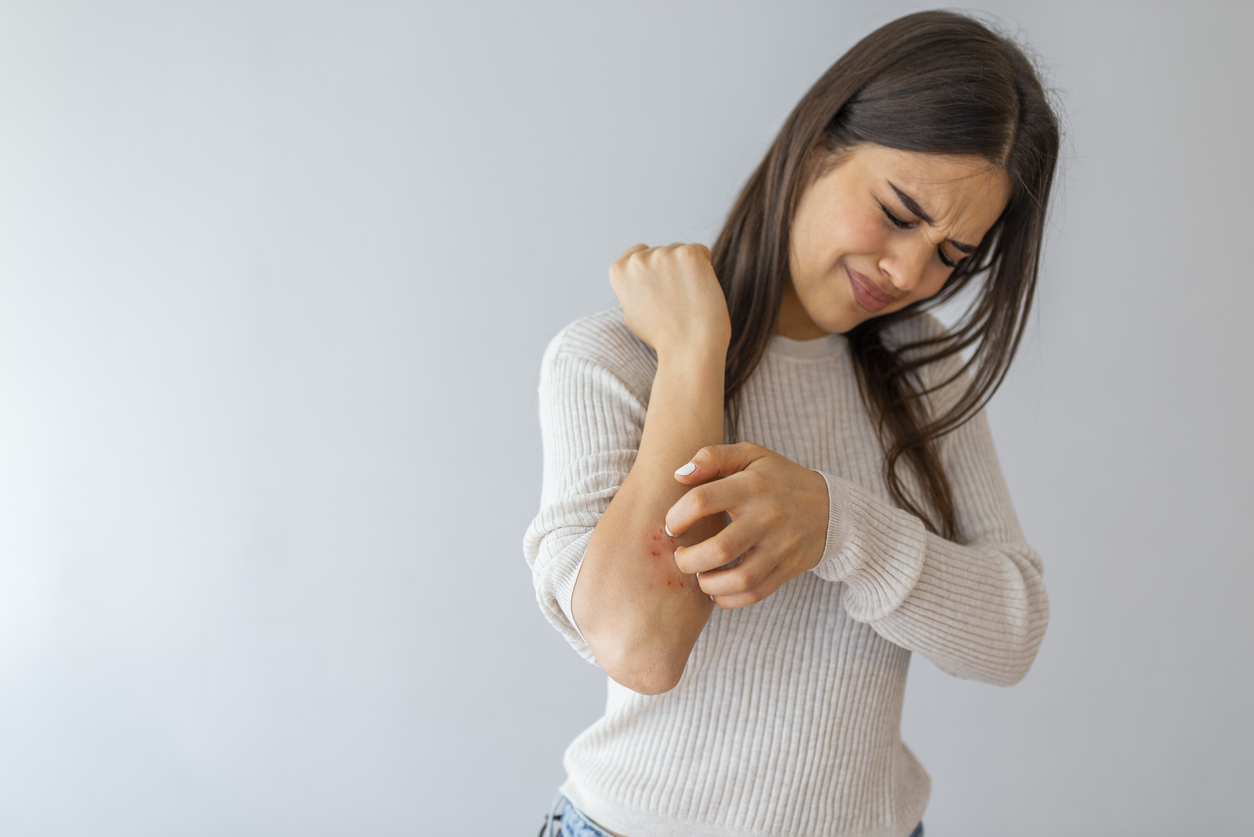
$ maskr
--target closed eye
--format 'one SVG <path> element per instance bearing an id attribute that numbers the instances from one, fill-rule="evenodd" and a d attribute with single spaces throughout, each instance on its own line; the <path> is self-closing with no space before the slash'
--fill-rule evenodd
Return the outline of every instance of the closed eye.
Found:
<path id="1" fill-rule="evenodd" d="M 883 212 L 889 221 L 899 229 L 906 230 L 913 228 L 916 223 L 905 221 L 896 215 L 881 201 L 877 200 Z M 961 259 L 957 261 L 951 261 L 945 254 L 944 250 L 938 246 L 937 251 L 938 257 L 942 264 L 951 269 L 956 268 Z"/>
<path id="2" fill-rule="evenodd" d="M 914 223 L 905 221 L 897 216 L 881 201 L 877 201 L 888 220 L 894 224 L 897 228 L 905 230 L 913 227 Z"/>

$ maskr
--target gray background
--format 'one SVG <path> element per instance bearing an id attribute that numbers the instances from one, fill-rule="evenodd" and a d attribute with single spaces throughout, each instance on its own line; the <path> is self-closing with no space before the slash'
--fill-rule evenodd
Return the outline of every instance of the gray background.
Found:
<path id="1" fill-rule="evenodd" d="M 568 648 L 537 610 L 520 540 L 539 503 L 541 453 L 535 397 L 541 351 L 559 327 L 615 302 L 605 270 L 629 244 L 712 240 L 730 202 L 796 100 L 832 61 L 871 29 L 919 6 L 901 3 L 414 4 L 60 3 L 0 3 L 0 831 L 6 835 L 252 835 L 533 834 L 562 776 L 561 750 L 602 709 L 604 678 Z M 914 660 L 903 733 L 934 779 L 928 835 L 1247 834 L 1254 761 L 1250 516 L 1254 459 L 1249 203 L 1254 189 L 1254 6 L 1247 4 L 993 2 L 984 7 L 1034 45 L 1060 94 L 1068 135 L 1036 315 L 1012 375 L 989 409 L 1001 457 L 1027 535 L 1045 558 L 1053 619 L 1033 671 L 1012 690 L 955 679 Z"/>

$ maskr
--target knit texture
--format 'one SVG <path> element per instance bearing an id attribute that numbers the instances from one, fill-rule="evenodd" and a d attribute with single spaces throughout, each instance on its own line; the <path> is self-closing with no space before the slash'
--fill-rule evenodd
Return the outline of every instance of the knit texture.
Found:
<path id="1" fill-rule="evenodd" d="M 752 441 L 822 475 L 828 484 L 831 515 L 822 562 L 759 603 L 730 611 L 715 608 L 675 689 L 655 697 L 637 694 L 608 679 L 606 714 L 569 744 L 564 761 L 568 777 L 561 790 L 594 821 L 626 837 L 762 837 L 902 837 L 911 833 L 926 808 L 931 780 L 900 738 L 901 709 L 911 652 L 919 652 L 950 674 L 1007 686 L 1023 678 L 1035 657 L 1049 618 L 1041 561 L 1022 536 L 1000 469 L 984 412 L 940 440 L 940 455 L 953 490 L 961 543 L 946 541 L 892 503 L 882 476 L 883 450 L 859 391 L 846 337 L 835 333 L 812 341 L 771 335 L 766 355 L 745 386 L 738 437 L 725 442 Z M 525 533 L 524 547 L 542 612 L 582 656 L 595 662 L 571 615 L 571 597 L 591 532 L 632 467 L 641 440 L 657 355 L 627 329 L 619 306 L 577 320 L 558 333 L 543 355 L 539 388 L 544 470 L 540 511 Z M 897 344 L 944 332 L 937 320 L 925 314 L 893 327 L 887 338 Z M 963 375 L 929 398 L 932 411 L 944 410 L 968 383 Z M 923 370 L 925 383 L 943 382 L 959 371 L 956 357 Z M 906 485 L 922 496 L 909 474 Z"/>

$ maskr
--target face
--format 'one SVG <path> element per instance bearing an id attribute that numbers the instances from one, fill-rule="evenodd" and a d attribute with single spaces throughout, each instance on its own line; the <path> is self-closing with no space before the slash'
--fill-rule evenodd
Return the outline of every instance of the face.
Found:
<path id="1" fill-rule="evenodd" d="M 1007 173 L 982 158 L 908 152 L 865 143 L 847 152 L 803 192 L 794 215 L 790 245 L 790 268 L 793 280 L 787 288 L 773 332 L 797 339 L 812 339 L 831 332 L 844 333 L 865 320 L 900 309 L 939 292 L 957 264 L 982 241 L 1005 207 L 1011 191 Z"/>

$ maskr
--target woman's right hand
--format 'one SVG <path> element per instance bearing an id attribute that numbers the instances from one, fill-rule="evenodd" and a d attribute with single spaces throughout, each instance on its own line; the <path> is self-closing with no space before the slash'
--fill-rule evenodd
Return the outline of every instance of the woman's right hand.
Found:
<path id="1" fill-rule="evenodd" d="M 675 244 L 651 248 L 639 243 L 628 250 L 610 267 L 610 282 L 624 311 L 626 324 L 633 333 L 660 355 L 707 350 L 726 352 L 731 336 L 731 326 L 725 297 L 712 267 L 709 249 L 700 244 Z"/>

